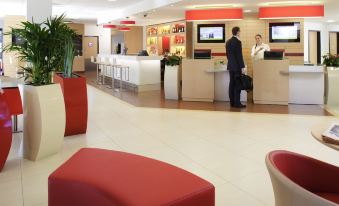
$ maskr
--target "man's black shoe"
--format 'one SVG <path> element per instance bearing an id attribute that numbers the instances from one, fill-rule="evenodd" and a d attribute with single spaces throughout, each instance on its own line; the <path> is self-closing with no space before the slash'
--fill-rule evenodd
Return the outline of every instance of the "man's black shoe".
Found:
<path id="1" fill-rule="evenodd" d="M 246 105 L 238 104 L 240 105 L 232 105 L 232 107 L 239 108 L 246 108 Z"/>

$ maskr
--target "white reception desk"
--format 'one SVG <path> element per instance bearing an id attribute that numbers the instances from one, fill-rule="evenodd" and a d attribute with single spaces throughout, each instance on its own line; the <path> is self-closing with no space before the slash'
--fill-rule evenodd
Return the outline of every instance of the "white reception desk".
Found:
<path id="1" fill-rule="evenodd" d="M 225 101 L 229 102 L 229 92 L 228 94 L 229 88 L 229 83 L 230 79 L 229 72 L 227 69 L 227 65 L 220 65 L 220 67 L 214 69 L 206 70 L 206 72 L 210 72 L 214 73 L 214 89 L 215 87 L 214 94 L 214 100 L 217 101 Z M 241 99 L 240 97 L 241 102 L 247 102 L 247 92 L 245 91 L 241 91 Z"/>
<path id="2" fill-rule="evenodd" d="M 158 56 L 143 56 L 121 55 L 111 55 L 99 54 L 98 57 L 102 59 L 106 59 L 112 58 L 116 60 L 116 64 L 129 67 L 129 79 L 126 79 L 123 74 L 123 81 L 134 85 L 138 88 L 138 92 L 146 91 L 159 90 L 161 89 L 161 68 L 160 61 L 164 57 Z M 115 79 L 121 79 L 118 71 L 115 75 Z M 109 70 L 105 75 L 111 77 L 112 75 Z"/>
<path id="3" fill-rule="evenodd" d="M 324 87 L 325 85 L 324 70 L 323 66 L 289 65 L 289 60 L 260 60 L 254 63 L 253 71 L 254 95 L 254 103 L 259 104 L 280 104 L 284 105 L 291 104 L 311 104 L 320 105 L 324 104 Z"/>
<path id="4" fill-rule="evenodd" d="M 323 66 L 312 66 L 294 65 L 290 65 L 289 70 L 289 103 L 294 104 L 313 104 L 320 105 L 324 104 L 324 94 L 325 88 L 324 90 L 325 83 L 324 74 L 324 70 Z"/>

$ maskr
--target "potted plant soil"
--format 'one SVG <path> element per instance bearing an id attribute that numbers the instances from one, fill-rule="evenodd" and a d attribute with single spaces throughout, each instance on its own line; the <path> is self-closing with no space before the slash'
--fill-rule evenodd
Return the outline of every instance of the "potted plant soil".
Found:
<path id="1" fill-rule="evenodd" d="M 24 158 L 35 161 L 59 152 L 61 148 L 63 141 L 66 120 L 65 111 L 64 100 L 60 84 L 53 84 L 52 79 L 53 73 L 57 67 L 59 60 L 56 52 L 57 40 L 52 38 L 50 34 L 50 29 L 45 22 L 40 24 L 26 21 L 21 23 L 21 28 L 13 30 L 5 35 L 14 35 L 23 40 L 23 44 L 9 44 L 4 50 L 17 52 L 19 60 L 25 62 L 27 66 L 23 68 L 25 71 L 25 79 L 26 83 L 23 88 L 24 129 L 23 134 L 23 148 Z"/>
<path id="2" fill-rule="evenodd" d="M 326 74 L 325 75 L 325 103 L 330 106 L 339 106 L 339 97 L 338 93 L 339 81 L 339 55 L 334 55 L 328 54 L 323 56 L 323 63 L 325 67 Z"/>
<path id="3" fill-rule="evenodd" d="M 75 55 L 75 50 L 73 42 L 74 38 L 76 38 L 76 32 L 69 27 L 64 22 L 63 16 L 53 19 L 48 20 L 47 23 L 51 29 L 51 34 L 54 38 L 59 40 L 59 48 L 58 52 L 60 57 L 63 61 L 61 63 L 58 68 L 59 73 L 54 74 L 54 83 L 60 83 L 64 97 L 64 102 L 66 110 L 66 121 L 65 136 L 68 136 L 86 133 L 87 129 L 88 109 L 87 93 L 87 89 L 86 78 L 80 76 L 76 74 L 72 73 L 73 67 L 73 63 Z"/>
<path id="4" fill-rule="evenodd" d="M 182 59 L 181 57 L 174 55 L 170 55 L 172 56 L 168 56 L 166 61 L 165 64 L 164 86 L 165 94 L 165 99 L 169 99 L 178 100 L 180 96 L 180 67 Z"/>

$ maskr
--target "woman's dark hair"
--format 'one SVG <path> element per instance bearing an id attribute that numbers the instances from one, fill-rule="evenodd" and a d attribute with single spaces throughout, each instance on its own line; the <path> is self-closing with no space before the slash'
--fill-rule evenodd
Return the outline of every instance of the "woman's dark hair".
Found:
<path id="1" fill-rule="evenodd" d="M 238 27 L 233 27 L 232 29 L 232 33 L 234 36 L 237 35 L 237 34 L 240 30 L 240 28 Z"/>
<path id="2" fill-rule="evenodd" d="M 262 36 L 259 34 L 258 34 L 254 37 L 260 37 L 262 40 Z"/>

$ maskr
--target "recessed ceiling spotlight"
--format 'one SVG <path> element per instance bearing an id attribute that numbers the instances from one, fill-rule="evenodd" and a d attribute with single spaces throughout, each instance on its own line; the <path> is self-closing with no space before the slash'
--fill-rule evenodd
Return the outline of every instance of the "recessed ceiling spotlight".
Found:
<path id="1" fill-rule="evenodd" d="M 333 23 L 337 21 L 333 20 L 328 20 L 325 22 L 329 23 Z"/>
<path id="2" fill-rule="evenodd" d="M 248 9 L 243 11 L 245 12 L 243 13 L 249 13 L 253 11 L 249 9 Z"/>
<path id="3" fill-rule="evenodd" d="M 116 2 L 118 0 L 108 0 L 106 1 L 112 2 Z"/>

